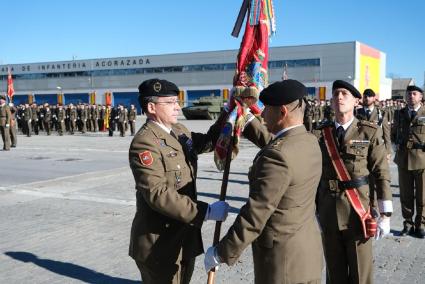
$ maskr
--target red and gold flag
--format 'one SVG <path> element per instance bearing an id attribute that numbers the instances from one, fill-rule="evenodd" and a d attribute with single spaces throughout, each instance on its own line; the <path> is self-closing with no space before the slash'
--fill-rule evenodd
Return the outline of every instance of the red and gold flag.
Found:
<path id="1" fill-rule="evenodd" d="M 13 80 L 12 75 L 10 69 L 8 72 L 7 89 L 7 93 L 10 103 L 11 101 L 12 103 L 15 90 L 14 92 Z"/>
<path id="2" fill-rule="evenodd" d="M 233 81 L 232 95 L 228 103 L 228 108 L 229 114 L 215 148 L 215 162 L 218 169 L 224 170 L 227 151 L 232 148 L 232 158 L 237 155 L 239 139 L 245 122 L 248 111 L 255 115 L 260 115 L 262 106 L 258 99 L 260 93 L 268 84 L 269 37 L 276 32 L 275 25 L 274 12 L 272 0 L 244 0 L 237 19 L 232 35 L 237 37 L 245 17 L 247 17 L 244 34 L 237 58 L 236 71 Z M 250 104 L 245 104 L 248 100 Z M 232 147 L 228 146 L 233 143 Z"/>

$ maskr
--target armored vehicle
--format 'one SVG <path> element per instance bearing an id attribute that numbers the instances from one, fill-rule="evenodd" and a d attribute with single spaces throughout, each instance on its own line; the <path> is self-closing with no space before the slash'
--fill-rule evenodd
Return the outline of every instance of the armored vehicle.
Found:
<path id="1" fill-rule="evenodd" d="M 183 115 L 188 119 L 208 119 L 210 120 L 215 119 L 218 117 L 224 106 L 222 97 L 218 96 L 204 96 L 194 101 L 193 100 L 193 104 L 194 105 L 182 108 Z"/>

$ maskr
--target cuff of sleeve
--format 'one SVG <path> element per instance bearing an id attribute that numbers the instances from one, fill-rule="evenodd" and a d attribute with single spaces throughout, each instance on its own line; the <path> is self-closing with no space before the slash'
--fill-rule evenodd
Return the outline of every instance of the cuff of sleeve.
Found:
<path id="1" fill-rule="evenodd" d="M 199 228 L 201 228 L 203 224 L 205 217 L 207 213 L 208 207 L 208 203 L 200 201 L 196 201 L 197 205 L 197 209 L 198 211 L 195 217 L 190 223 L 195 226 Z"/>
<path id="2" fill-rule="evenodd" d="M 391 200 L 378 200 L 378 206 L 380 213 L 388 213 L 393 212 L 393 205 Z"/>

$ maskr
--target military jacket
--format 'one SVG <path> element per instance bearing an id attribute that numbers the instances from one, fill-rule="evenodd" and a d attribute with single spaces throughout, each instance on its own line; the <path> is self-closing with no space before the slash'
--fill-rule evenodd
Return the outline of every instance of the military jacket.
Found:
<path id="1" fill-rule="evenodd" d="M 2 105 L 4 106 L 0 106 L 0 126 L 4 127 L 8 124 L 10 124 L 11 116 L 11 112 L 9 106 L 6 104 Z"/>
<path id="2" fill-rule="evenodd" d="M 69 118 L 71 121 L 75 121 L 77 118 L 77 110 L 74 108 L 70 109 L 69 110 Z"/>
<path id="3" fill-rule="evenodd" d="M 355 118 L 346 131 L 342 145 L 338 143 L 334 122 L 330 122 L 320 127 L 331 127 L 335 141 L 339 149 L 341 158 L 351 178 L 353 179 L 370 176 L 371 173 L 375 179 L 377 198 L 379 200 L 392 200 L 392 195 L 390 187 L 390 179 L 389 166 L 386 157 L 386 152 L 382 136 L 381 128 L 374 124 L 366 121 L 360 121 Z M 317 204 L 320 223 L 324 232 L 337 229 L 342 230 L 350 229 L 348 231 L 357 237 L 363 235 L 360 219 L 355 212 L 345 194 L 344 190 L 340 190 L 332 186 L 338 178 L 330 157 L 322 133 L 319 138 L 319 143 L 322 153 L 323 170 L 317 197 Z M 366 210 L 369 208 L 369 185 L 367 184 L 357 188 L 361 202 Z"/>
<path id="4" fill-rule="evenodd" d="M 38 121 L 39 111 L 38 112 L 37 108 L 31 108 L 31 119 L 34 121 Z"/>
<path id="5" fill-rule="evenodd" d="M 30 121 L 28 120 L 32 119 L 32 109 L 28 107 L 29 108 L 25 108 L 22 113 L 22 118 L 26 121 Z"/>
<path id="6" fill-rule="evenodd" d="M 408 169 L 409 170 L 414 170 L 425 169 L 425 109 L 422 105 L 415 116 L 412 120 L 407 107 L 400 110 L 397 118 L 394 122 L 394 126 L 397 131 L 396 138 L 397 150 L 394 161 L 399 167 Z"/>
<path id="7" fill-rule="evenodd" d="M 137 110 L 135 109 L 130 109 L 128 115 L 129 122 L 130 121 L 136 120 L 137 112 Z"/>
<path id="8" fill-rule="evenodd" d="M 217 246 L 218 255 L 223 262 L 233 265 L 247 246 L 252 243 L 255 275 L 255 283 L 304 283 L 321 278 L 323 253 L 320 233 L 315 216 L 315 196 L 321 173 L 321 157 L 320 150 L 316 137 L 309 133 L 303 125 L 289 130 L 279 137 L 274 137 L 265 133 L 268 131 L 255 118 L 245 129 L 244 136 L 262 148 L 255 158 L 249 172 L 249 200 L 241 209 L 239 214 L 234 223 Z"/>
<path id="9" fill-rule="evenodd" d="M 47 123 L 50 122 L 51 122 L 52 118 L 52 111 L 50 109 L 46 110 L 48 109 L 44 109 L 43 111 L 42 109 L 43 114 L 44 118 L 43 116 L 43 121 Z"/>
<path id="10" fill-rule="evenodd" d="M 178 139 L 168 133 L 153 121 L 148 120 L 135 135 L 129 148 L 129 161 L 135 182 L 137 205 L 137 210 L 132 225 L 129 255 L 138 261 L 153 269 L 160 268 L 162 264 L 173 264 L 180 259 L 190 259 L 202 253 L 203 249 L 200 229 L 203 223 L 208 206 L 205 202 L 197 201 L 196 183 L 198 154 L 212 151 L 219 134 L 220 129 L 217 123 L 212 126 L 207 134 L 189 132 L 182 124 L 173 125 L 173 131 Z"/>
<path id="11" fill-rule="evenodd" d="M 64 109 L 58 109 L 58 113 L 57 118 L 58 116 L 58 121 L 60 122 L 65 119 L 66 113 Z"/>
<path id="12" fill-rule="evenodd" d="M 375 106 L 368 119 L 366 109 L 362 107 L 357 110 L 357 114 L 356 115 L 357 119 L 361 120 L 365 120 L 373 123 L 377 125 L 382 128 L 383 138 L 385 145 L 386 150 L 389 155 L 392 151 L 391 152 L 392 147 L 391 142 L 391 127 L 389 119 L 389 112 L 384 111 L 379 108 L 376 107 Z"/>

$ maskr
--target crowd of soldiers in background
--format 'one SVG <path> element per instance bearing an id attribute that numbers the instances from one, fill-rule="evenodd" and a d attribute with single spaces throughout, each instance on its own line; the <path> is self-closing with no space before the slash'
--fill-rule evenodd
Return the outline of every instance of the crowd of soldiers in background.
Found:
<path id="1" fill-rule="evenodd" d="M 318 129 L 321 124 L 327 121 L 334 121 L 334 112 L 330 104 L 330 100 L 322 101 L 317 100 L 307 100 L 307 105 L 305 110 L 304 119 L 304 123 L 307 130 L 314 133 Z M 379 112 L 378 116 L 380 121 L 377 124 L 381 124 L 384 120 L 391 125 L 391 140 L 395 142 L 396 129 L 393 128 L 394 123 L 397 119 L 398 114 L 400 110 L 406 106 L 405 100 L 391 100 L 383 100 L 382 101 L 376 100 L 375 105 Z M 360 101 L 359 105 L 355 111 L 354 115 L 357 116 L 356 110 L 363 108 L 362 101 Z"/>
<path id="2" fill-rule="evenodd" d="M 109 136 L 113 136 L 114 131 L 119 130 L 120 136 L 124 137 L 129 128 L 132 136 L 135 134 L 135 123 L 137 114 L 137 110 L 133 104 L 128 108 L 120 105 L 114 107 L 102 105 L 77 104 L 77 105 L 72 104 L 64 105 L 59 104 L 50 106 L 49 104 L 38 105 L 34 103 L 32 104 L 23 104 L 16 106 L 10 105 L 12 115 L 12 119 L 15 119 L 18 128 L 24 135 L 31 136 L 32 134 L 39 135 L 40 131 L 44 131 L 47 135 L 51 135 L 53 131 L 62 136 L 66 133 L 72 135 L 77 132 L 85 133 L 88 132 L 109 132 Z"/>

